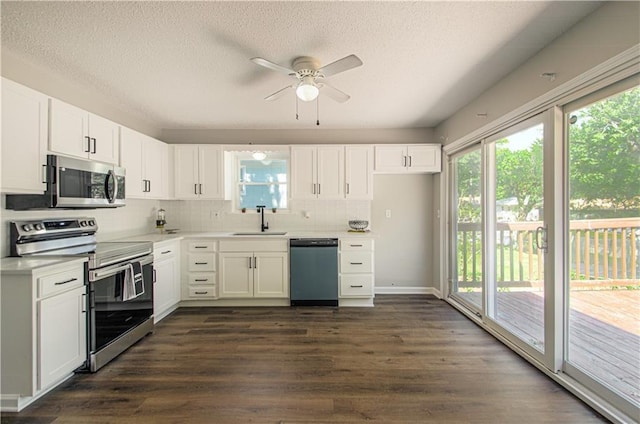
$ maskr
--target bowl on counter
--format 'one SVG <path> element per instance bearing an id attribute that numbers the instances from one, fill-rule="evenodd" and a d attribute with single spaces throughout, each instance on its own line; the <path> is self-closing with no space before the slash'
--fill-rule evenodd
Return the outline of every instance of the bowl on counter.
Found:
<path id="1" fill-rule="evenodd" d="M 348 223 L 350 228 L 353 230 L 359 231 L 363 231 L 368 227 L 369 223 L 369 221 L 365 220 L 350 220 Z"/>

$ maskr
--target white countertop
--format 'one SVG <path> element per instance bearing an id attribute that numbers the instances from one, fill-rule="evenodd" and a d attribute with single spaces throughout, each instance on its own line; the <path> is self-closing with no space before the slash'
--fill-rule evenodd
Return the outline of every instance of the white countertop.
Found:
<path id="1" fill-rule="evenodd" d="M 127 237 L 112 241 L 144 241 L 156 243 L 173 240 L 178 240 L 186 238 L 235 238 L 239 239 L 260 238 L 258 239 L 267 238 L 271 239 L 276 238 L 286 239 L 301 238 L 376 238 L 375 234 L 371 232 L 326 231 L 298 231 L 292 230 L 283 235 L 269 235 L 268 231 L 263 235 L 234 235 L 235 232 L 226 231 L 214 232 L 179 232 L 175 234 L 168 234 L 150 233 Z"/>
<path id="2" fill-rule="evenodd" d="M 61 267 L 66 267 L 76 265 L 80 266 L 86 262 L 88 258 L 64 257 L 8 257 L 0 259 L 0 267 L 2 274 L 10 275 L 13 274 L 29 274 L 44 268 Z"/>

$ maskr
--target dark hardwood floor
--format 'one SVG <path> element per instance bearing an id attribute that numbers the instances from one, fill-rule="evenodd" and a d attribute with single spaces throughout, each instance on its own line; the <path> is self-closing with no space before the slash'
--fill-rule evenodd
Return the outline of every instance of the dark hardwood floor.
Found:
<path id="1" fill-rule="evenodd" d="M 18 414 L 3 414 L 2 423 L 300 423 L 351 423 L 369 421 L 384 423 L 598 423 L 607 421 L 444 302 L 430 296 L 384 296 L 376 297 L 376 308 L 182 308 L 160 322 L 155 331 L 96 374 L 80 374 Z"/>

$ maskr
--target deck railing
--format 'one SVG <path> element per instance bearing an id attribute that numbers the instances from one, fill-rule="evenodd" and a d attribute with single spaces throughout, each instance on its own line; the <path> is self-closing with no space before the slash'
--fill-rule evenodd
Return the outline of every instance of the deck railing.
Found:
<path id="1" fill-rule="evenodd" d="M 640 218 L 622 218 L 618 219 L 570 220 L 569 242 L 572 288 L 620 285 L 640 285 Z M 496 282 L 507 283 L 513 287 L 531 287 L 540 286 L 542 282 L 544 260 L 542 251 L 535 247 L 536 230 L 543 222 L 506 222 L 497 224 L 496 229 Z M 481 227 L 479 223 L 458 223 L 458 284 L 470 287 L 479 286 L 482 277 L 481 240 Z"/>

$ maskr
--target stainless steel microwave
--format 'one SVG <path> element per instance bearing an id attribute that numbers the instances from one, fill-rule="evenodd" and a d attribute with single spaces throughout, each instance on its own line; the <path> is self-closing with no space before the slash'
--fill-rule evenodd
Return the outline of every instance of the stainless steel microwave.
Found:
<path id="1" fill-rule="evenodd" d="M 110 164 L 55 155 L 47 155 L 47 189 L 43 195 L 6 195 L 6 209 L 23 210 L 54 208 L 91 208 L 119 207 L 125 205 L 125 169 Z"/>

